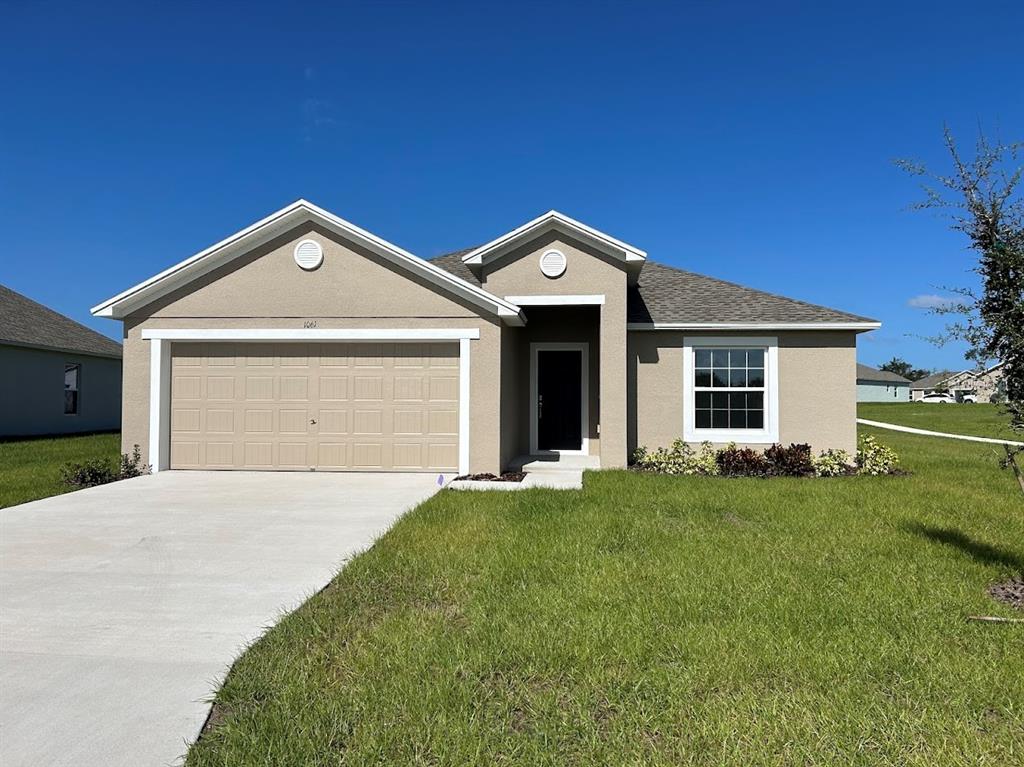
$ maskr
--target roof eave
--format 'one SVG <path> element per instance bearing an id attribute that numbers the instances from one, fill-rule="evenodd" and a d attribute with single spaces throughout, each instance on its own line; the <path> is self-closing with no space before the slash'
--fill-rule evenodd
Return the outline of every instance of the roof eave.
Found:
<path id="1" fill-rule="evenodd" d="M 627 330 L 640 331 L 669 330 L 844 330 L 864 332 L 880 328 L 882 323 L 874 321 L 824 321 L 820 322 L 627 322 Z"/>

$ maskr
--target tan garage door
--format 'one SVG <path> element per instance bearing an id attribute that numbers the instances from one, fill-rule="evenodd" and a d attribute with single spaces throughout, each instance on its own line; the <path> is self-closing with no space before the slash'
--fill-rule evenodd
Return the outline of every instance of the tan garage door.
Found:
<path id="1" fill-rule="evenodd" d="M 175 343 L 172 348 L 171 406 L 171 469 L 456 471 L 458 461 L 458 428 L 459 364 L 457 344 L 318 343 L 314 344 Z"/>

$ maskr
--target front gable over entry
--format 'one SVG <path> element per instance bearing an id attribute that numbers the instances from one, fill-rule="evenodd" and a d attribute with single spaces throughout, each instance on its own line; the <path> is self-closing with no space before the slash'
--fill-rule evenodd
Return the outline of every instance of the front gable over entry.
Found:
<path id="1" fill-rule="evenodd" d="M 627 271 L 635 277 L 646 258 L 646 252 L 597 230 L 556 211 L 552 210 L 497 238 L 464 254 L 461 260 L 478 274 L 485 274 L 489 266 L 528 242 L 553 233 L 577 241 L 587 248 L 591 248 L 613 260 L 620 262 Z"/>
<path id="2" fill-rule="evenodd" d="M 283 236 L 302 227 L 319 229 L 323 236 L 337 242 L 350 243 L 352 252 L 363 252 L 389 264 L 393 272 L 407 275 L 437 292 L 442 293 L 472 306 L 481 313 L 499 317 L 505 324 L 522 325 L 523 317 L 519 308 L 456 276 L 304 200 L 299 200 L 145 281 L 92 308 L 93 315 L 121 319 L 173 293 L 179 296 L 187 292 L 189 286 L 212 272 L 225 273 L 231 262 L 280 241 Z M 372 292 L 372 284 L 363 288 Z"/>

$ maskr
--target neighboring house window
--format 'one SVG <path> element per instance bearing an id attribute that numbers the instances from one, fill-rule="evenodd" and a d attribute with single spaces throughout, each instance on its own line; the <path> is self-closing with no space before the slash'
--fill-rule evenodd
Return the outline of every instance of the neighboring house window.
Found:
<path id="1" fill-rule="evenodd" d="M 64 413 L 68 415 L 77 415 L 79 412 L 79 392 L 81 364 L 65 363 L 64 382 Z"/>
<path id="2" fill-rule="evenodd" d="M 684 341 L 684 440 L 689 441 L 772 443 L 778 441 L 778 403 L 777 338 L 687 337 Z"/>

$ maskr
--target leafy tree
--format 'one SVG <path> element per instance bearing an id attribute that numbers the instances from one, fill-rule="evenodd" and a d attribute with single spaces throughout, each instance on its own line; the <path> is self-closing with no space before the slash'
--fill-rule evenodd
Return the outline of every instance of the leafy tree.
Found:
<path id="1" fill-rule="evenodd" d="M 912 381 L 918 380 L 931 374 L 932 370 L 914 368 L 910 363 L 899 357 L 895 357 L 878 368 L 883 371 L 891 372 L 904 377 Z"/>
<path id="2" fill-rule="evenodd" d="M 912 175 L 928 179 L 922 185 L 926 198 L 913 207 L 920 209 L 938 209 L 949 213 L 952 228 L 966 235 L 978 261 L 971 269 L 980 279 L 981 291 L 968 287 L 950 289 L 959 299 L 952 304 L 935 308 L 934 313 L 952 316 L 944 334 L 933 339 L 939 345 L 954 339 L 965 341 L 969 347 L 967 357 L 982 365 L 991 360 L 1004 361 L 1005 406 L 1015 430 L 1024 431 L 1024 201 L 1020 186 L 1024 172 L 1024 142 L 1004 143 L 991 141 L 982 134 L 977 141 L 973 158 L 964 158 L 948 126 L 944 131 L 945 144 L 953 164 L 950 175 L 935 174 L 919 163 L 900 159 L 897 164 Z"/>

